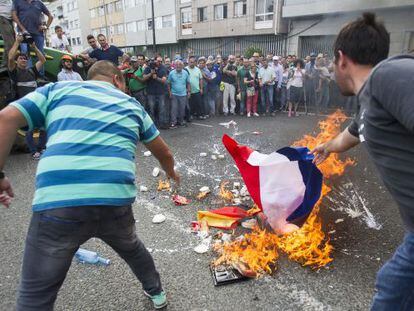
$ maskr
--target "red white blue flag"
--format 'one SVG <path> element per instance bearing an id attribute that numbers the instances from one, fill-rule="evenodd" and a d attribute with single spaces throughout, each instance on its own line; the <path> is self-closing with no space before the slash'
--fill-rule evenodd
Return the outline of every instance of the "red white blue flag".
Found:
<path id="1" fill-rule="evenodd" d="M 286 147 L 270 154 L 262 154 L 246 146 L 240 145 L 234 140 L 225 134 L 222 140 L 224 145 L 233 158 L 239 170 L 249 192 L 253 200 L 265 214 L 270 225 L 275 231 L 282 231 L 288 224 L 292 223 L 298 226 L 303 225 L 316 203 L 320 199 L 322 184 L 322 175 L 318 168 L 312 163 L 313 157 L 307 148 L 300 148 Z"/>

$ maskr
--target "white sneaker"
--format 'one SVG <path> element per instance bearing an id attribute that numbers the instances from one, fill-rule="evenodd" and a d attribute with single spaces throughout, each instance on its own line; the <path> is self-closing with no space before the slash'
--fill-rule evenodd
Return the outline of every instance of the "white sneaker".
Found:
<path id="1" fill-rule="evenodd" d="M 251 113 L 249 111 L 247 114 L 248 119 L 249 118 L 251 117 Z"/>
<path id="2" fill-rule="evenodd" d="M 252 114 L 256 117 L 259 117 L 259 114 L 257 113 Z"/>

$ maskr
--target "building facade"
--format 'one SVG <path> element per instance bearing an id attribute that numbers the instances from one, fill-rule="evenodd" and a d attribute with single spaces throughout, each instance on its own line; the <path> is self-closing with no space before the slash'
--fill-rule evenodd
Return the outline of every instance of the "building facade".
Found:
<path id="1" fill-rule="evenodd" d="M 287 30 L 286 23 L 281 18 L 282 0 L 234 0 L 230 1 L 220 0 L 176 0 L 177 10 L 177 38 L 188 54 L 202 55 L 233 54 L 243 54 L 246 49 L 250 47 L 260 48 L 264 52 L 283 53 L 285 41 L 283 35 Z"/>
<path id="2" fill-rule="evenodd" d="M 412 51 L 414 48 L 414 0 L 398 0 L 388 1 L 366 0 L 363 1 L 353 0 L 344 1 L 340 0 L 285 0 L 282 12 L 282 17 L 289 21 L 289 30 L 287 42 L 287 53 L 294 54 L 304 57 L 312 52 L 320 52 L 332 54 L 332 46 L 336 36 L 344 24 L 355 19 L 365 11 L 375 12 L 378 18 L 383 21 L 390 34 L 390 55 Z"/>
<path id="3" fill-rule="evenodd" d="M 57 0 L 47 5 L 54 18 L 47 35 L 47 42 L 50 42 L 52 36 L 54 36 L 54 27 L 58 25 L 61 26 L 71 45 L 73 53 L 78 54 L 87 46 L 86 37 L 90 32 L 89 23 L 89 12 L 88 7 L 84 1 L 78 0 Z"/>

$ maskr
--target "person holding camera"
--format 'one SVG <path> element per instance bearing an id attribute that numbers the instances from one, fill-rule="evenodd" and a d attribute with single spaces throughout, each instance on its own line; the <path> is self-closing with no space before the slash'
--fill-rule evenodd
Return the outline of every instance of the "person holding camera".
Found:
<path id="1" fill-rule="evenodd" d="M 235 100 L 237 80 L 237 68 L 235 64 L 235 55 L 229 55 L 228 62 L 226 66 L 224 67 L 223 72 L 222 81 L 224 82 L 223 105 L 223 112 L 226 117 L 229 112 L 229 108 L 228 104 L 230 98 L 230 114 L 235 115 L 236 102 Z"/>
<path id="2" fill-rule="evenodd" d="M 167 75 L 167 71 L 165 67 L 162 63 L 162 58 L 163 57 L 159 56 L 154 59 L 151 59 L 148 66 L 145 68 L 143 76 L 145 81 L 147 81 L 147 101 L 148 111 L 151 117 L 154 121 L 156 125 L 163 129 L 169 129 L 169 117 L 167 114 L 167 109 L 165 99 L 166 89 Z"/>
<path id="3" fill-rule="evenodd" d="M 13 20 L 17 25 L 18 31 L 22 33 L 24 39 L 21 46 L 21 52 L 24 54 L 28 54 L 29 47 L 34 42 L 36 47 L 40 50 L 43 55 L 44 51 L 44 32 L 48 30 L 53 20 L 53 17 L 43 2 L 39 0 L 13 0 L 12 15 Z M 48 18 L 46 24 L 42 23 L 44 13 Z M 28 60 L 28 67 L 33 67 L 30 57 Z M 44 72 L 43 67 L 39 69 L 39 73 L 43 76 Z"/>
<path id="4" fill-rule="evenodd" d="M 33 41 L 30 47 L 34 50 L 38 60 L 33 68 L 28 68 L 28 56 L 18 51 L 19 46 L 23 41 L 23 35 L 17 35 L 16 39 L 9 53 L 8 60 L 8 68 L 11 79 L 15 86 L 17 95 L 17 99 L 21 98 L 34 91 L 37 87 L 37 79 L 39 76 L 39 72 L 46 61 L 46 59 Z M 41 153 L 45 148 L 46 142 L 46 136 L 44 131 L 40 131 L 38 145 L 35 144 L 33 138 L 33 131 L 28 131 L 26 134 L 26 142 L 34 160 L 39 160 Z"/>
<path id="5" fill-rule="evenodd" d="M 7 66 L 8 54 L 13 44 L 15 37 L 11 13 L 12 7 L 12 0 L 0 0 L 0 34 L 3 39 L 4 49 L 2 61 L 2 66 Z"/>

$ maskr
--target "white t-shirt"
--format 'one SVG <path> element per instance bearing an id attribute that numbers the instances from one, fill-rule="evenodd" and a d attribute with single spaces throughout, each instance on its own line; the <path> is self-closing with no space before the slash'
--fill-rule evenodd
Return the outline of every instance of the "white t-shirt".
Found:
<path id="1" fill-rule="evenodd" d="M 11 14 L 12 8 L 12 0 L 0 0 L 0 16 L 4 17 L 8 19 L 10 19 L 12 18 Z"/>
<path id="2" fill-rule="evenodd" d="M 303 83 L 305 72 L 305 70 L 304 69 L 298 70 L 296 67 L 294 70 L 294 73 L 291 81 L 290 86 L 299 87 L 303 87 Z"/>
<path id="3" fill-rule="evenodd" d="M 54 48 L 62 51 L 66 51 L 66 46 L 69 46 L 69 42 L 66 36 L 64 35 L 63 34 L 61 39 L 56 36 L 53 36 L 51 40 L 51 44 L 52 48 Z"/>

